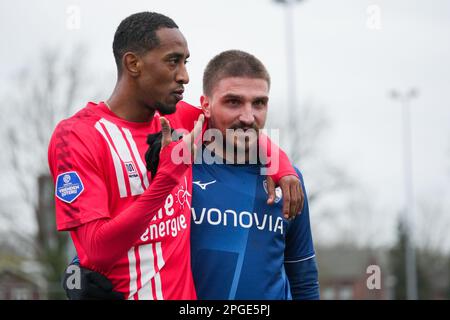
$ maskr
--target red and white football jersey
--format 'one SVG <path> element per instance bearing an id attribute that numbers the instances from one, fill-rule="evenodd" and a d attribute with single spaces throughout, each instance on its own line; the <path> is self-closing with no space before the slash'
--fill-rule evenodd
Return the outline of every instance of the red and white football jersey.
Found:
<path id="1" fill-rule="evenodd" d="M 59 123 L 50 141 L 48 157 L 50 168 L 55 184 L 57 230 L 73 230 L 79 226 L 98 219 L 114 218 L 133 203 L 151 184 L 151 175 L 146 169 L 144 156 L 148 146 L 146 142 L 148 134 L 157 132 L 161 130 L 158 114 L 150 122 L 142 123 L 130 122 L 119 118 L 107 108 L 104 103 L 88 103 L 87 106 L 71 117 Z M 191 273 L 190 256 L 190 212 L 192 181 L 192 171 L 190 167 L 179 181 L 178 185 L 167 195 L 164 205 L 158 208 L 153 219 L 144 232 L 121 258 L 113 262 L 108 270 L 101 270 L 89 260 L 73 231 L 72 236 L 82 266 L 102 273 L 112 281 L 115 291 L 122 292 L 127 299 L 196 299 L 195 289 Z M 179 103 L 175 114 L 168 116 L 172 128 L 184 128 L 190 131 L 202 110 L 183 103 Z"/>

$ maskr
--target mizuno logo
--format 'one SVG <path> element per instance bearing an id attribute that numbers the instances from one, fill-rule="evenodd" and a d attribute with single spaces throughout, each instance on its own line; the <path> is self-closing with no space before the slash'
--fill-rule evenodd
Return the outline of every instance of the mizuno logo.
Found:
<path id="1" fill-rule="evenodd" d="M 193 184 L 195 184 L 199 186 L 202 190 L 206 190 L 206 188 L 207 186 L 216 182 L 216 180 L 212 180 L 214 181 L 203 183 L 200 182 L 202 181 L 193 181 Z"/>

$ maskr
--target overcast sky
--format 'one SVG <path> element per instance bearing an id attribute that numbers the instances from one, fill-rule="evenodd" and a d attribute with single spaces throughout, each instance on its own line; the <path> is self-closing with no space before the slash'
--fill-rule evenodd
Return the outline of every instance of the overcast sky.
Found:
<path id="1" fill-rule="evenodd" d="M 403 91 L 413 86 L 419 89 L 419 96 L 412 101 L 413 177 L 416 200 L 443 204 L 449 212 L 450 175 L 450 0 L 421 1 L 417 0 L 306 0 L 295 6 L 295 43 L 297 87 L 297 99 L 300 104 L 310 99 L 323 107 L 330 121 L 329 131 L 319 147 L 320 154 L 345 168 L 371 195 L 371 199 L 380 221 L 386 221 L 386 230 L 380 237 L 386 241 L 392 240 L 394 214 L 402 209 L 404 201 L 400 103 L 389 99 L 388 92 L 392 87 Z M 1 63 L 0 94 L 10 93 L 10 76 L 25 65 L 36 62 L 42 49 L 56 46 L 69 51 L 77 43 L 86 43 L 89 49 L 88 69 L 103 81 L 92 86 L 104 87 L 104 92 L 111 92 L 115 81 L 114 64 L 111 47 L 113 35 L 119 22 L 129 14 L 145 10 L 161 12 L 173 18 L 187 38 L 191 54 L 189 65 L 191 79 L 184 100 L 197 104 L 201 93 L 201 74 L 208 60 L 221 51 L 228 49 L 240 49 L 253 53 L 264 62 L 272 76 L 271 102 L 269 117 L 286 117 L 286 54 L 284 12 L 282 7 L 269 0 L 206 0 L 100 1 L 0 0 Z M 80 25 L 75 30 L 70 22 L 79 9 Z M 307 168 L 301 168 L 310 184 Z M 379 21 L 373 10 L 379 10 Z M 299 117 L 301 126 L 301 108 Z"/>

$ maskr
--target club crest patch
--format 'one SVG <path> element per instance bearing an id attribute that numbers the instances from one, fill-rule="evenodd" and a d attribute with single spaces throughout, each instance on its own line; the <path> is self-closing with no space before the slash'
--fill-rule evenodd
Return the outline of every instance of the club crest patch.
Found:
<path id="1" fill-rule="evenodd" d="M 58 176 L 56 181 L 55 192 L 56 197 L 63 201 L 67 203 L 71 203 L 81 194 L 84 189 L 83 184 L 78 174 L 74 171 L 69 171 L 71 172 L 66 172 L 59 175 Z"/>

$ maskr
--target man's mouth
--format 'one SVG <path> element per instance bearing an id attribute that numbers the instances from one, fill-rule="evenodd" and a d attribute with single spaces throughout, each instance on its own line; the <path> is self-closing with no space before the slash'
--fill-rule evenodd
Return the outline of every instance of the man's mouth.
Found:
<path id="1" fill-rule="evenodd" d="M 244 132 L 245 133 L 249 132 L 247 131 L 252 131 L 259 132 L 259 128 L 256 125 L 252 126 L 235 126 L 231 126 L 229 129 L 236 131 L 236 130 L 240 130 Z"/>
<path id="2" fill-rule="evenodd" d="M 177 100 L 182 100 L 183 98 L 184 89 L 182 88 L 176 90 L 171 93 Z"/>

